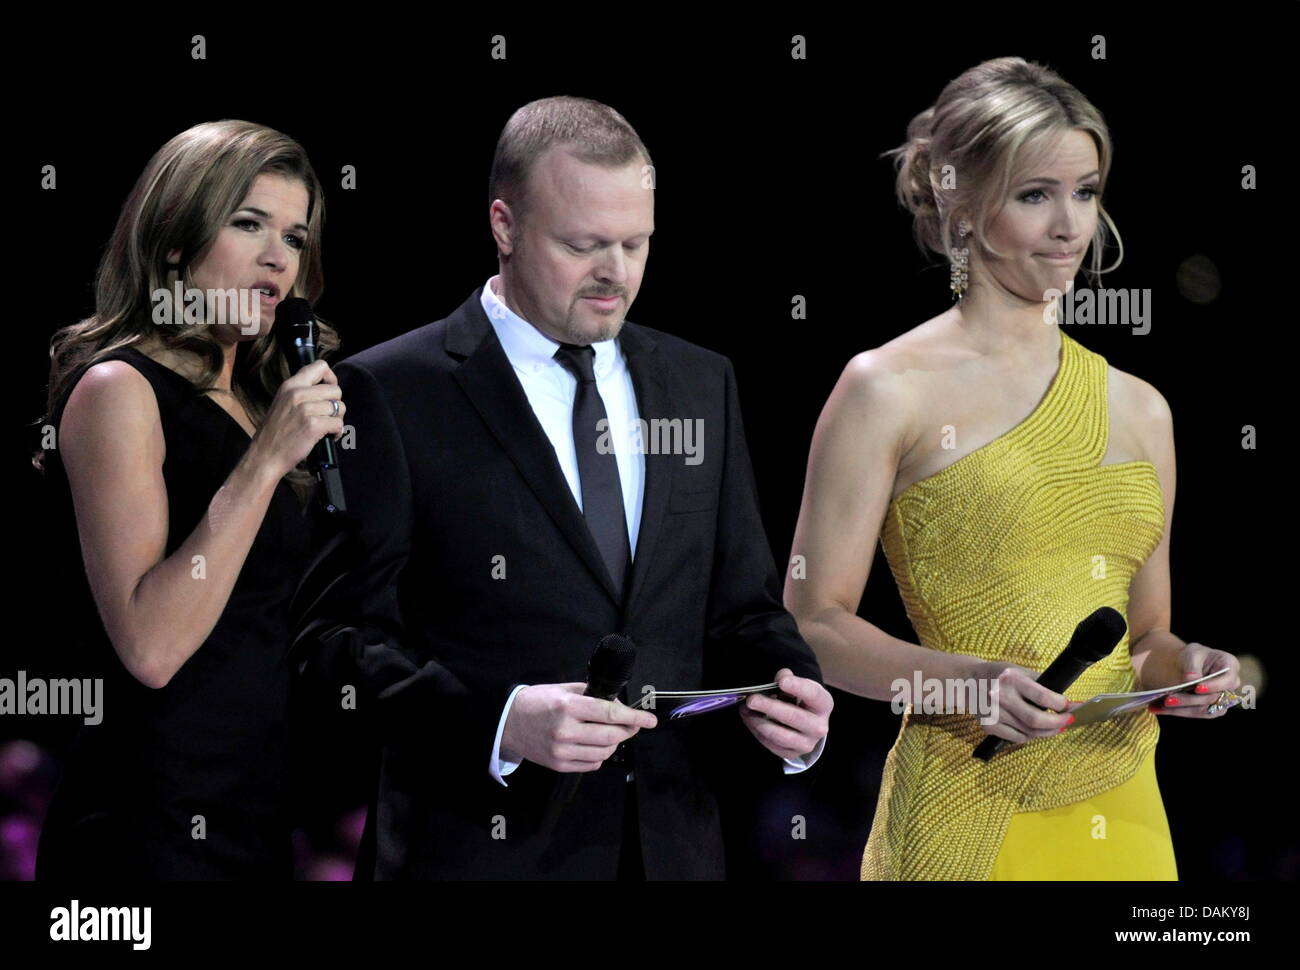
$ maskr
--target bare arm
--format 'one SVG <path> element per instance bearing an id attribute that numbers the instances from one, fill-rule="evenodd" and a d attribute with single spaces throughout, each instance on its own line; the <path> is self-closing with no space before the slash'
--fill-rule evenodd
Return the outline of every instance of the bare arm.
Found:
<path id="1" fill-rule="evenodd" d="M 1164 533 L 1152 554 L 1135 575 L 1130 585 L 1128 612 L 1130 631 L 1130 653 L 1138 685 L 1148 688 L 1182 683 L 1185 678 L 1177 659 L 1186 643 L 1169 631 L 1171 619 L 1171 587 L 1169 565 L 1169 550 L 1176 485 L 1176 466 L 1171 412 L 1166 401 L 1155 388 L 1144 382 L 1146 412 L 1142 425 L 1151 429 L 1147 445 L 1151 461 L 1156 468 L 1163 496 L 1165 519 Z"/>
<path id="2" fill-rule="evenodd" d="M 264 426 L 208 506 L 207 512 L 190 536 L 169 556 L 164 556 L 168 535 L 168 499 L 162 472 L 165 444 L 156 398 L 147 379 L 124 361 L 107 361 L 89 368 L 70 396 L 59 427 L 60 454 L 68 476 L 88 581 L 108 636 L 126 669 L 147 687 L 162 688 L 207 638 L 223 611 L 280 478 L 301 459 L 324 432 L 341 430 L 343 418 L 311 417 L 310 412 L 329 412 L 328 399 L 339 394 L 324 362 L 305 369 L 285 383 Z M 311 387 L 313 377 L 331 382 Z"/>
<path id="3" fill-rule="evenodd" d="M 1209 720 L 1217 716 L 1215 707 L 1223 697 L 1220 691 L 1236 691 L 1241 685 L 1239 659 L 1231 653 L 1195 642 L 1185 642 L 1169 630 L 1171 611 L 1171 589 L 1168 552 L 1174 504 L 1176 475 L 1172 417 L 1168 404 L 1155 388 L 1143 382 L 1146 412 L 1142 426 L 1151 429 L 1147 447 L 1161 483 L 1165 513 L 1165 530 L 1157 547 L 1132 580 L 1129 593 L 1130 653 L 1139 690 L 1171 686 L 1221 669 L 1224 673 L 1196 686 L 1194 690 L 1168 696 L 1148 709 L 1157 714 Z"/>
<path id="4" fill-rule="evenodd" d="M 894 695 L 891 685 L 898 677 L 910 681 L 918 669 L 922 677 L 961 678 L 972 676 L 978 658 L 938 651 L 890 636 L 856 614 L 865 586 L 906 438 L 909 409 L 906 391 L 872 351 L 856 356 L 847 366 L 823 410 L 813 437 L 801 509 L 794 539 L 794 554 L 805 556 L 807 578 L 797 579 L 788 571 L 784 593 L 785 607 L 796 617 L 801 633 L 816 653 L 827 683 L 863 697 L 886 701 Z"/>

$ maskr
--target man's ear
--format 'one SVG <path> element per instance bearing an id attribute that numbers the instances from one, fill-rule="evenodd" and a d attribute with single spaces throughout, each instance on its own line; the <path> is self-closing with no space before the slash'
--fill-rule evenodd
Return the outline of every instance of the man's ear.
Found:
<path id="1" fill-rule="evenodd" d="M 489 214 L 490 228 L 498 249 L 499 257 L 509 258 L 515 247 L 515 233 L 519 230 L 514 214 L 507 203 L 497 198 L 491 205 Z"/>

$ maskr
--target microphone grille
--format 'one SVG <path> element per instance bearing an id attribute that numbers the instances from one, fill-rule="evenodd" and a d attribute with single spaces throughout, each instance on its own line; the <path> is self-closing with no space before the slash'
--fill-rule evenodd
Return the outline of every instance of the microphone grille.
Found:
<path id="1" fill-rule="evenodd" d="M 1109 655 L 1123 636 L 1127 629 L 1127 625 L 1122 615 L 1112 607 L 1102 606 L 1081 621 L 1076 629 L 1075 640 L 1079 647 L 1079 655 L 1097 661 Z"/>
<path id="2" fill-rule="evenodd" d="M 620 634 L 610 634 L 603 637 L 597 645 L 590 660 L 589 671 L 591 680 L 599 679 L 617 683 L 626 683 L 630 676 L 636 655 L 636 647 L 631 638 Z"/>
<path id="3" fill-rule="evenodd" d="M 276 306 L 275 321 L 277 327 L 282 325 L 287 326 L 304 325 L 313 319 L 314 315 L 310 302 L 302 297 L 292 297 L 282 301 Z"/>
<path id="4" fill-rule="evenodd" d="M 292 347 L 295 339 L 314 340 L 314 313 L 309 301 L 298 296 L 281 301 L 276 307 L 274 326 L 274 333 L 281 348 L 286 350 Z"/>

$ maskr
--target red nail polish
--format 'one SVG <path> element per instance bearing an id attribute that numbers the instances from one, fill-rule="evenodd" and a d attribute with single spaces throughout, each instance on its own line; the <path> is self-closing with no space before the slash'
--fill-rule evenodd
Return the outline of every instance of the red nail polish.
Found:
<path id="1" fill-rule="evenodd" d="M 1171 695 L 1170 695 L 1165 698 L 1165 702 L 1167 706 L 1176 706 L 1180 703 L 1177 698 Z"/>
<path id="2" fill-rule="evenodd" d="M 1066 728 L 1064 726 L 1058 730 L 1058 734 L 1061 733 L 1063 733 Z"/>
<path id="3" fill-rule="evenodd" d="M 1075 721 L 1075 716 L 1070 714 L 1068 722 L 1067 720 L 1067 726 Z"/>
<path id="4" fill-rule="evenodd" d="M 1198 684 L 1195 688 L 1195 692 L 1200 693 L 1204 693 L 1208 692 L 1209 688 L 1204 684 Z"/>

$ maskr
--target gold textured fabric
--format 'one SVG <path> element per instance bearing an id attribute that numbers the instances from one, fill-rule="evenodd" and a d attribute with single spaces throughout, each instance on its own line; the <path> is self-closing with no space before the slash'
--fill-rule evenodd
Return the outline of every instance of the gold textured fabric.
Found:
<path id="1" fill-rule="evenodd" d="M 1109 435 L 1107 362 L 1062 331 L 1059 369 L 1037 409 L 1009 432 L 904 490 L 889 504 L 880 540 L 920 644 L 929 648 L 1015 663 L 1040 672 L 1065 647 L 1078 623 L 1100 606 L 1110 606 L 1126 616 L 1130 581 L 1158 544 L 1164 529 L 1163 499 L 1156 469 L 1149 461 L 1133 461 L 1101 466 Z M 885 765 L 875 816 L 860 868 L 863 880 L 989 879 L 1012 814 L 1069 805 L 1115 787 L 1132 777 L 1155 746 L 1159 732 L 1156 716 L 1144 710 L 1001 751 L 987 764 L 972 757 L 972 749 L 985 736 L 974 714 L 925 714 L 910 704 Z M 1090 667 L 1064 694 L 1071 700 L 1136 688 L 1127 632 L 1110 656 Z"/>

